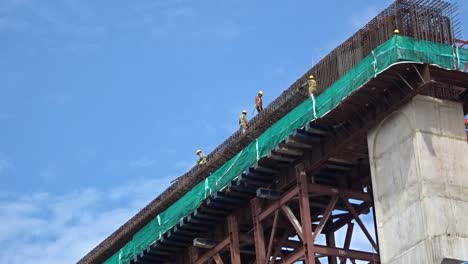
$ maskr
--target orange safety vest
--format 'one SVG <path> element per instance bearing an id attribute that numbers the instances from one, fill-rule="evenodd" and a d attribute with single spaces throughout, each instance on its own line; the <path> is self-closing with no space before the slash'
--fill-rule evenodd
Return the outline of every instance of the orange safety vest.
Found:
<path id="1" fill-rule="evenodd" d="M 263 105 L 262 98 L 260 96 L 256 96 L 255 99 L 255 103 L 258 108 L 262 110 L 263 109 Z"/>

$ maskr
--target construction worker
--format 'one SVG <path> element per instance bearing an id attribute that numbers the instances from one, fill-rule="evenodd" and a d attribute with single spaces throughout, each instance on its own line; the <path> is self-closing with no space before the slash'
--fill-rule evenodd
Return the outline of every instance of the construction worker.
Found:
<path id="1" fill-rule="evenodd" d="M 263 112 L 263 100 L 262 102 L 263 91 L 259 91 L 257 96 L 255 98 L 255 103 L 257 112 L 260 113 L 262 110 Z"/>
<path id="2" fill-rule="evenodd" d="M 197 164 L 201 166 L 202 165 L 206 164 L 207 160 L 206 156 L 204 155 L 200 149 L 199 148 L 196 152 L 196 153 L 199 157 L 199 159 L 197 163 Z"/>
<path id="3" fill-rule="evenodd" d="M 313 75 L 310 75 L 308 78 L 308 83 L 307 81 L 308 87 L 309 96 L 310 95 L 316 95 L 317 86 L 316 81 Z"/>
<path id="4" fill-rule="evenodd" d="M 317 84 L 315 79 L 313 75 L 309 75 L 307 83 L 308 85 L 308 91 L 312 101 L 312 107 L 314 118 L 317 119 L 316 106 L 315 97 L 317 90 Z"/>
<path id="5" fill-rule="evenodd" d="M 243 110 L 241 115 L 239 119 L 240 130 L 241 129 L 242 129 L 242 133 L 245 133 L 248 126 L 248 122 L 246 117 L 247 115 L 247 111 L 245 110 Z"/>
<path id="6" fill-rule="evenodd" d="M 398 35 L 400 33 L 399 29 L 395 29 L 394 32 L 395 35 Z"/>

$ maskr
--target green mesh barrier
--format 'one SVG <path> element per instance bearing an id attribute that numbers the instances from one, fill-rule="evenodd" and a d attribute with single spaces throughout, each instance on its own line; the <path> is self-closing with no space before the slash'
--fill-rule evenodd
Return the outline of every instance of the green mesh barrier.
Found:
<path id="1" fill-rule="evenodd" d="M 459 71 L 468 72 L 468 49 L 465 49 L 457 47 L 456 53 L 457 59 L 458 57 L 457 63 Z"/>
<path id="2" fill-rule="evenodd" d="M 116 264 L 127 263 L 135 256 L 155 241 L 159 239 L 161 235 L 175 225 L 183 218 L 195 210 L 207 197 L 223 188 L 231 181 L 251 166 L 260 158 L 265 156 L 296 129 L 303 127 L 309 122 L 313 120 L 312 101 L 307 99 L 273 125 L 240 152 L 183 196 L 136 233 L 128 243 L 104 263 L 109 264 Z M 453 46 L 425 41 L 419 41 L 409 37 L 401 36 L 395 36 L 378 47 L 336 82 L 322 92 L 316 99 L 316 111 L 319 118 L 325 115 L 339 105 L 341 101 L 348 97 L 371 79 L 395 64 L 412 62 L 432 64 L 450 70 L 455 70 L 457 64 L 461 70 L 468 64 L 468 50 L 459 48 L 454 50 Z"/>

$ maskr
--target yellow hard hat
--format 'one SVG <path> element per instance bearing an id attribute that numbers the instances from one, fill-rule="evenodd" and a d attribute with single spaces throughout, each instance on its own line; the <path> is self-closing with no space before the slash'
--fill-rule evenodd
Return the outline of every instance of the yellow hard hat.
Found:
<path id="1" fill-rule="evenodd" d="M 395 29 L 394 32 L 394 34 L 399 34 L 400 33 L 399 29 Z"/>
<path id="2" fill-rule="evenodd" d="M 312 79 L 314 79 L 314 77 L 315 76 L 311 75 L 307 78 Z"/>
<path id="3" fill-rule="evenodd" d="M 246 110 L 242 110 L 242 114 L 247 114 L 247 111 Z"/>
<path id="4" fill-rule="evenodd" d="M 258 93 L 259 95 L 263 95 L 263 91 L 259 91 Z"/>
<path id="5" fill-rule="evenodd" d="M 200 154 L 202 152 L 199 148 L 196 152 L 198 154 Z"/>

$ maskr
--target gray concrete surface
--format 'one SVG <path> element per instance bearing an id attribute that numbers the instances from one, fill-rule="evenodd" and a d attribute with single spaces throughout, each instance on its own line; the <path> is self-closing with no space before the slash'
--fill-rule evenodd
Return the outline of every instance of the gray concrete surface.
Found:
<path id="1" fill-rule="evenodd" d="M 445 259 L 468 260 L 468 146 L 464 129 L 462 105 L 458 103 L 418 95 L 412 101 L 368 132 L 369 156 L 370 160 L 381 261 L 385 264 L 408 263 L 441 263 Z"/>

